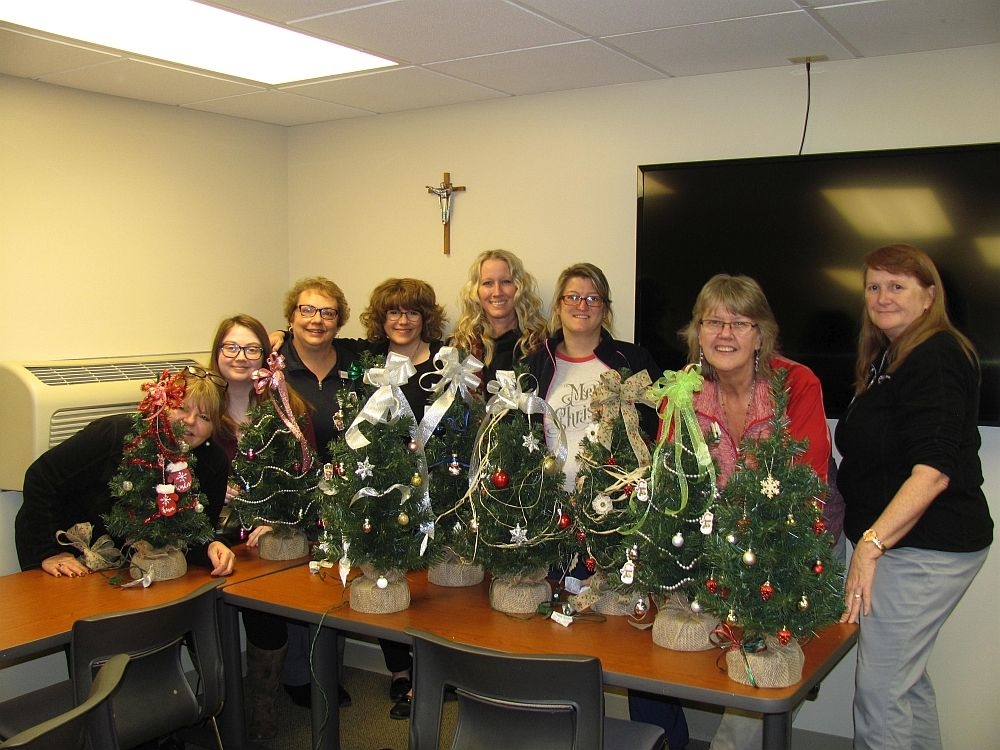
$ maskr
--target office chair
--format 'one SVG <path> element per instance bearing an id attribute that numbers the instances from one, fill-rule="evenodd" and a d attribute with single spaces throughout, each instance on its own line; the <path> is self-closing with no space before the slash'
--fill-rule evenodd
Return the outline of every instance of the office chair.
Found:
<path id="1" fill-rule="evenodd" d="M 7 740 L 0 742 L 0 750 L 79 750 L 84 747 L 84 730 L 93 713 L 98 710 L 108 711 L 108 699 L 120 683 L 130 658 L 127 654 L 119 654 L 110 658 L 100 669 L 94 680 L 89 694 L 84 702 L 66 712 L 21 732 Z"/>
<path id="2" fill-rule="evenodd" d="M 477 750 L 484 747 L 515 747 L 521 750 L 619 750 L 658 750 L 664 746 L 663 729 L 652 725 L 605 717 L 601 660 L 592 656 L 564 655 L 512 654 L 452 642 L 422 630 L 406 629 L 413 640 L 413 671 L 414 681 L 409 742 L 410 750 L 438 750 L 440 739 L 442 705 L 446 687 L 454 688 L 459 700 L 458 719 L 451 750 Z"/>
<path id="3" fill-rule="evenodd" d="M 206 721 L 212 724 L 215 745 L 222 750 L 222 743 L 214 717 L 222 710 L 224 688 L 223 667 L 217 612 L 217 581 L 212 581 L 174 602 L 142 609 L 106 614 L 78 620 L 73 626 L 70 659 L 71 679 L 10 700 L 0 705 L 0 736 L 8 736 L 83 701 L 90 692 L 95 669 L 116 653 L 125 652 L 132 658 L 120 686 L 110 701 L 111 713 L 98 713 L 91 723 L 92 746 L 96 749 L 125 750 Z M 196 674 L 195 684 L 188 680 L 182 655 L 188 654 Z"/>

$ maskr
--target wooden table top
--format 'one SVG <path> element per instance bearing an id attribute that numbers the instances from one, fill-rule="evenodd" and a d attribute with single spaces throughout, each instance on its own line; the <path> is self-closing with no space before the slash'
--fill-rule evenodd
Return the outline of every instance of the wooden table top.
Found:
<path id="1" fill-rule="evenodd" d="M 406 627 L 428 630 L 455 641 L 517 653 L 570 653 L 595 655 L 601 658 L 606 684 L 671 695 L 685 699 L 767 713 L 784 713 L 794 708 L 852 647 L 857 637 L 856 625 L 832 625 L 803 646 L 806 659 L 802 682 L 787 688 L 756 688 L 733 682 L 723 670 L 725 661 L 721 651 L 677 652 L 654 645 L 650 630 L 634 627 L 628 618 L 609 616 L 603 621 L 576 620 L 569 628 L 541 616 L 510 616 L 491 609 L 488 599 L 489 582 L 466 588 L 443 587 L 428 583 L 425 572 L 408 574 L 412 602 L 407 610 L 389 614 L 367 614 L 351 610 L 335 569 L 312 575 L 305 565 L 227 586 L 222 595 L 227 603 L 282 615 L 353 633 L 407 642 Z"/>
<path id="2" fill-rule="evenodd" d="M 300 567 L 307 573 L 306 558 L 288 561 L 262 560 L 256 551 L 239 544 L 234 550 L 237 556 L 234 574 L 225 578 L 212 578 L 207 568 L 191 565 L 184 576 L 173 580 L 156 581 L 146 589 L 141 586 L 125 588 L 110 585 L 109 580 L 114 575 L 128 575 L 124 570 L 102 571 L 78 578 L 54 577 L 38 569 L 0 576 L 0 600 L 3 604 L 3 614 L 0 618 L 0 665 L 42 655 L 69 642 L 72 625 L 78 619 L 95 615 L 154 606 L 180 598 L 209 581 L 216 580 L 222 587 L 246 581 L 294 566 Z"/>

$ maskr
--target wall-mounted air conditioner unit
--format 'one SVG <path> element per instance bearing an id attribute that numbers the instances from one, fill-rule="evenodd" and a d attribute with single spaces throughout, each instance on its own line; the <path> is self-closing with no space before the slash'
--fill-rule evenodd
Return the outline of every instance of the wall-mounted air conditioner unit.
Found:
<path id="1" fill-rule="evenodd" d="M 176 370 L 188 365 L 201 365 L 209 359 L 207 353 L 182 353 L 101 359 L 66 360 L 43 362 L 0 362 L 0 489 L 20 491 L 23 487 L 23 475 L 30 463 L 43 452 L 74 434 L 95 419 L 103 416 L 133 411 L 143 395 L 141 384 L 159 377 L 163 369 Z"/>

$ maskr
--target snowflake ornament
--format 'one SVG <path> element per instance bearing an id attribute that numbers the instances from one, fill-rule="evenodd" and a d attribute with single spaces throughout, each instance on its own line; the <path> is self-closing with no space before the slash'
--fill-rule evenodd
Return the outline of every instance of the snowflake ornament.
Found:
<path id="1" fill-rule="evenodd" d="M 362 480 L 373 476 L 373 471 L 374 467 L 366 456 L 364 460 L 357 462 L 357 468 L 355 472 Z"/>
<path id="2" fill-rule="evenodd" d="M 512 528 L 510 532 L 511 538 L 511 542 L 518 545 L 526 543 L 528 538 L 527 529 L 522 528 L 518 523 L 513 530 Z"/>
<path id="3" fill-rule="evenodd" d="M 522 443 L 523 447 L 526 448 L 529 454 L 534 452 L 540 450 L 540 443 L 537 437 L 533 434 L 530 433 L 523 436 Z"/>
<path id="4" fill-rule="evenodd" d="M 780 492 L 781 487 L 780 482 L 769 473 L 767 477 L 760 482 L 761 494 L 770 499 L 772 499 L 777 496 Z"/>

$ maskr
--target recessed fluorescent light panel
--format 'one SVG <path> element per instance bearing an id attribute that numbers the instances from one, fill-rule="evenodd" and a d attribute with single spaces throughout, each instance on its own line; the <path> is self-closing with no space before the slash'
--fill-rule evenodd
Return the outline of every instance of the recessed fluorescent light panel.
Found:
<path id="1" fill-rule="evenodd" d="M 189 0 L 0 0 L 0 20 L 40 31 L 113 49 L 271 85 L 275 85 L 392 66 L 394 62 L 294 31 Z"/>

